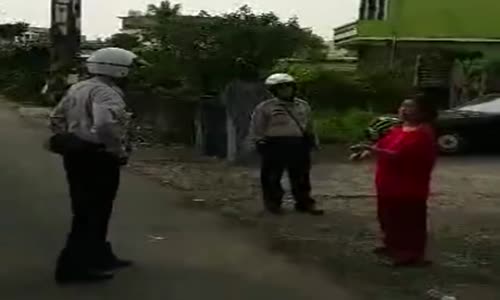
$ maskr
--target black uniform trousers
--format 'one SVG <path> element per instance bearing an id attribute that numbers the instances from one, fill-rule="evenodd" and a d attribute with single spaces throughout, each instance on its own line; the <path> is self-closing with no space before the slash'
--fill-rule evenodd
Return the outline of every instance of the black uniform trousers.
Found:
<path id="1" fill-rule="evenodd" d="M 287 171 L 292 189 L 292 193 L 296 202 L 296 208 L 300 210 L 305 210 L 314 206 L 315 202 L 311 196 L 310 169 L 311 171 L 311 151 L 310 147 L 305 139 L 300 137 L 274 137 L 268 138 L 257 147 L 261 157 L 261 182 L 262 186 L 264 203 L 266 208 L 271 210 L 278 209 L 282 204 L 284 193 L 281 182 L 284 172 Z"/>
<path id="2" fill-rule="evenodd" d="M 71 227 L 66 246 L 60 258 L 59 264 L 74 270 L 92 268 L 100 264 L 109 249 L 107 242 L 108 227 L 112 212 L 114 202 L 120 182 L 120 163 L 114 156 L 105 152 L 79 152 L 64 155 L 64 164 L 70 191 L 72 212 L 73 216 Z"/>

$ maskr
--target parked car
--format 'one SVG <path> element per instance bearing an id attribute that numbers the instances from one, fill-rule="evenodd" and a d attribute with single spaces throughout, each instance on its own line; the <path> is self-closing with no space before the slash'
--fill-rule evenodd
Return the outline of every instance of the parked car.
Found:
<path id="1" fill-rule="evenodd" d="M 489 94 L 478 98 L 462 106 L 441 112 L 437 121 L 438 145 L 441 152 L 445 154 L 456 154 L 472 150 L 489 151 L 500 150 L 500 94 Z"/>
<path id="2" fill-rule="evenodd" d="M 457 154 L 472 150 L 489 151 L 496 151 L 500 152 L 500 94 L 489 94 L 478 98 L 462 106 L 440 112 L 436 125 L 437 141 L 439 149 L 442 154 Z M 385 134 L 387 130 L 399 123 L 398 119 L 396 115 L 385 115 L 375 118 L 366 130 L 366 141 L 374 142 L 379 138 Z"/>

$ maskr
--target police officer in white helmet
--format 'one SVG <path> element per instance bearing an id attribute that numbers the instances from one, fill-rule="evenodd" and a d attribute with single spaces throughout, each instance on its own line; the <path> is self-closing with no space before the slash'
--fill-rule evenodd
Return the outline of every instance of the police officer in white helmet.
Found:
<path id="1" fill-rule="evenodd" d="M 120 86 L 124 83 L 137 56 L 133 53 L 119 48 L 105 48 L 95 52 L 87 61 L 87 68 L 92 78 L 73 85 L 53 111 L 51 117 L 51 128 L 55 134 L 51 141 L 52 150 L 62 155 L 70 191 L 73 216 L 72 225 L 66 245 L 57 262 L 56 279 L 60 284 L 82 281 L 98 281 L 112 279 L 114 270 L 130 266 L 132 262 L 119 259 L 115 256 L 107 237 L 108 226 L 120 180 L 120 167 L 126 164 L 130 151 L 127 126 L 129 117 L 124 100 L 124 93 Z"/>
<path id="2" fill-rule="evenodd" d="M 297 87 L 295 79 L 288 74 L 279 73 L 272 75 L 266 80 L 266 84 L 275 98 L 266 101 L 258 105 L 253 114 L 250 129 L 250 136 L 262 158 L 261 173 L 261 181 L 265 208 L 273 214 L 283 214 L 282 203 L 284 193 L 281 182 L 284 171 L 288 173 L 292 189 L 292 193 L 296 202 L 295 208 L 298 212 L 316 215 L 322 215 L 324 211 L 316 208 L 316 204 L 311 195 L 310 173 L 311 165 L 311 151 L 319 145 L 313 127 L 313 122 L 311 114 L 311 109 L 308 103 L 296 97 Z"/>

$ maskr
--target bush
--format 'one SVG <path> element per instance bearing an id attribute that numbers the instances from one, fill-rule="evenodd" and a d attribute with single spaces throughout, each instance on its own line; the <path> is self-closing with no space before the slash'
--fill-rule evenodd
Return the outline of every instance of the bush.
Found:
<path id="1" fill-rule="evenodd" d="M 349 143 L 356 142 L 364 138 L 364 131 L 375 116 L 375 114 L 357 109 L 353 109 L 343 112 L 328 110 L 315 113 L 315 124 L 316 130 L 321 142 L 325 144 L 334 143 Z"/>
<path id="2" fill-rule="evenodd" d="M 383 113 L 391 112 L 398 108 L 401 102 L 406 98 L 411 95 L 413 88 L 410 80 L 404 75 L 402 71 L 394 70 L 394 71 L 382 69 L 378 70 L 374 70 L 371 72 L 363 74 L 363 82 L 370 88 L 369 99 L 366 100 L 368 110 Z"/>
<path id="3" fill-rule="evenodd" d="M 326 68 L 319 64 L 313 64 L 307 65 L 284 62 L 275 67 L 274 72 L 286 72 L 296 77 L 298 83 L 301 96 L 311 103 L 315 112 L 315 120 L 317 133 L 323 143 L 349 143 L 358 141 L 363 138 L 364 131 L 376 115 L 393 111 L 397 108 L 400 102 L 409 94 L 409 84 L 399 73 L 383 70 L 374 70 L 370 73 L 342 72 Z"/>
<path id="4" fill-rule="evenodd" d="M 49 66 L 49 50 L 45 47 L 20 47 L 8 46 L 10 47 L 0 48 L 0 93 L 4 94 L 14 100 L 23 101 L 42 100 L 41 91 L 45 83 L 47 73 Z"/>
<path id="5" fill-rule="evenodd" d="M 330 70 L 322 70 L 317 73 L 317 77 L 310 81 L 300 83 L 301 93 L 305 98 L 310 100 L 313 106 L 322 109 L 334 109 L 343 111 L 355 108 L 366 110 L 369 106 L 370 90 L 369 86 L 356 74 L 344 74 Z"/>
<path id="6" fill-rule="evenodd" d="M 315 64 L 307 65 L 288 63 L 282 63 L 275 67 L 274 72 L 286 72 L 296 77 L 298 83 L 301 96 L 308 100 L 316 109 L 323 109 L 334 110 L 340 112 L 355 109 L 369 111 L 386 112 L 392 110 L 408 95 L 409 89 L 409 85 L 403 77 L 394 72 L 379 70 L 375 70 L 371 73 L 345 72 L 341 72 L 324 67 L 320 64 Z"/>
<path id="7" fill-rule="evenodd" d="M 200 95 L 218 93 L 229 83 L 235 79 L 258 80 L 261 73 L 267 74 L 278 59 L 297 56 L 308 57 L 320 57 L 326 55 L 326 48 L 322 39 L 306 29 L 300 27 L 296 19 L 282 21 L 273 13 L 255 13 L 249 6 L 244 6 L 233 12 L 219 15 L 211 15 L 202 11 L 198 16 L 181 14 L 181 5 L 162 0 L 159 6 L 151 5 L 147 13 L 154 24 L 145 34 L 145 45 L 137 49 L 147 61 L 151 63 L 150 70 L 143 72 L 143 83 L 164 88 L 185 86 Z"/>

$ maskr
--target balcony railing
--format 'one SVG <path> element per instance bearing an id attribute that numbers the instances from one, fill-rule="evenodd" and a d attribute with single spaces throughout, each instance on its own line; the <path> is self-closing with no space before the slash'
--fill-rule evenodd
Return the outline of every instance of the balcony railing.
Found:
<path id="1" fill-rule="evenodd" d="M 358 22 L 354 22 L 337 28 L 334 31 L 334 40 L 336 44 L 344 42 L 353 38 L 357 36 L 358 34 Z"/>

